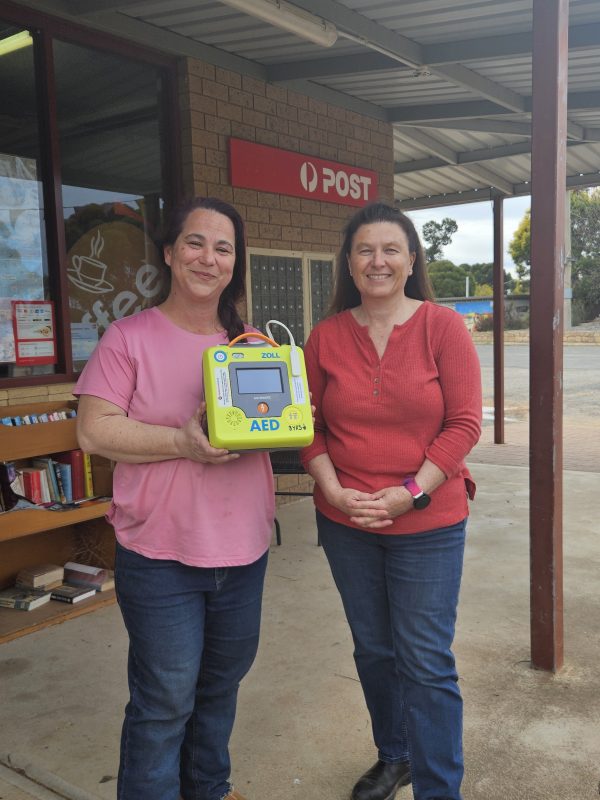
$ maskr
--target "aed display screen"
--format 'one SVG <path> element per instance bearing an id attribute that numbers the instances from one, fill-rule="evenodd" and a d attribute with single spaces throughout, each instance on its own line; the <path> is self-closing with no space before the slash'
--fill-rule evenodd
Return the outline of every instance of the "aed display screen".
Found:
<path id="1" fill-rule="evenodd" d="M 280 369 L 253 369 L 236 369 L 236 373 L 239 393 L 244 394 L 282 393 L 283 391 Z"/>

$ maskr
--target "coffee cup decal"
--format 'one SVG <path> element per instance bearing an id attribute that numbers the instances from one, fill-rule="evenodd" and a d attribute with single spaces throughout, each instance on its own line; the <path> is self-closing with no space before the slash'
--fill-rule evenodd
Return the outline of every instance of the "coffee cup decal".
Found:
<path id="1" fill-rule="evenodd" d="M 91 239 L 90 256 L 76 254 L 71 257 L 71 266 L 67 270 L 69 280 L 78 287 L 91 293 L 99 294 L 112 291 L 115 287 L 106 280 L 107 264 L 98 258 L 104 246 L 104 241 L 98 229 L 96 236 Z"/>

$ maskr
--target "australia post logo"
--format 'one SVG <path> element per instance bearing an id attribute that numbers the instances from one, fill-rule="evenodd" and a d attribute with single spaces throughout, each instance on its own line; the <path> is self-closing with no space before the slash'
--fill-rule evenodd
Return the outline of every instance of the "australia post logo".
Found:
<path id="1" fill-rule="evenodd" d="M 229 142 L 230 156 L 230 174 L 232 186 L 288 195 L 341 204 L 361 206 L 377 198 L 378 174 L 373 171 L 280 149 L 232 138 Z"/>
<path id="2" fill-rule="evenodd" d="M 341 199 L 349 196 L 353 199 L 368 202 L 370 198 L 369 191 L 372 181 L 371 177 L 354 172 L 349 172 L 345 169 L 335 169 L 325 165 L 319 168 L 309 161 L 305 161 L 300 167 L 300 180 L 303 188 L 309 193 L 314 193 L 319 187 L 324 194 L 331 193 Z"/>

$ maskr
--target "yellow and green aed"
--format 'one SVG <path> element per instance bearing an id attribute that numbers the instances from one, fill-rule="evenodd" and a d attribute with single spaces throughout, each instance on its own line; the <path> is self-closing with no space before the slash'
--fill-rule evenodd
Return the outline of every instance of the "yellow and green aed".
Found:
<path id="1" fill-rule="evenodd" d="M 314 435 L 312 413 L 303 353 L 295 344 L 279 345 L 270 338 L 258 333 L 250 333 L 239 336 L 227 345 L 208 348 L 203 355 L 203 372 L 209 440 L 212 446 L 235 451 L 250 450 L 298 449 L 311 443 Z M 260 344 L 239 343 L 247 337 L 261 338 Z"/>

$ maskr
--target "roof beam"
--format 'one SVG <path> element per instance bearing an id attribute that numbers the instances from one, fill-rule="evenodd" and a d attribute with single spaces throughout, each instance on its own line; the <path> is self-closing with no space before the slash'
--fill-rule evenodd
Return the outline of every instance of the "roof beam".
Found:
<path id="1" fill-rule="evenodd" d="M 268 81 L 275 83 L 288 80 L 319 78 L 387 70 L 401 71 L 408 68 L 404 67 L 395 60 L 386 55 L 372 51 L 335 57 L 326 57 L 304 61 L 295 61 L 268 65 L 267 69 Z"/>
<path id="2" fill-rule="evenodd" d="M 429 153 L 439 158 L 447 165 L 458 165 L 458 153 L 449 147 L 428 134 L 420 131 L 417 136 L 412 132 L 394 129 L 394 143 L 398 140 L 405 141 L 414 146 L 415 143 L 429 151 Z"/>
<path id="3" fill-rule="evenodd" d="M 492 116 L 511 113 L 505 108 L 499 108 L 497 104 L 486 101 L 459 101 L 459 102 L 418 106 L 402 106 L 388 109 L 390 122 L 415 123 L 437 120 Z M 586 91 L 582 92 L 571 93 L 568 98 L 568 111 L 600 109 L 600 91 Z M 571 122 L 568 134 L 578 138 L 584 135 L 584 128 Z M 531 97 L 524 97 L 524 109 L 528 114 L 531 110 Z"/>
<path id="4" fill-rule="evenodd" d="M 509 120 L 491 119 L 466 119 L 411 122 L 410 121 L 402 123 L 402 127 L 411 127 L 415 126 L 420 127 L 484 132 L 485 133 L 494 133 L 531 137 L 531 126 L 530 122 L 518 122 Z M 397 129 L 398 124 L 393 127 Z"/>
<path id="5" fill-rule="evenodd" d="M 514 112 L 522 112 L 526 110 L 526 102 L 524 97 L 513 91 L 504 87 L 465 67 L 461 64 L 446 66 L 440 69 L 432 68 L 433 72 L 443 78 L 463 87 L 471 90 L 480 96 Z"/>
<path id="6" fill-rule="evenodd" d="M 494 171 L 479 164 L 471 164 L 468 168 L 469 172 L 479 178 L 490 186 L 497 189 L 504 194 L 510 196 L 514 194 L 514 188 L 511 182 L 503 178 Z"/>

